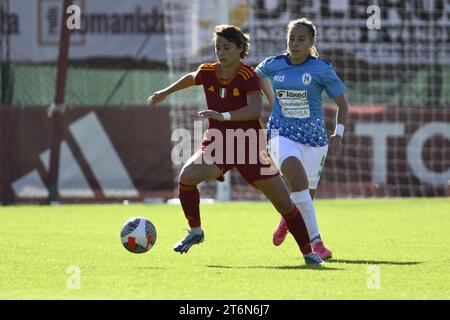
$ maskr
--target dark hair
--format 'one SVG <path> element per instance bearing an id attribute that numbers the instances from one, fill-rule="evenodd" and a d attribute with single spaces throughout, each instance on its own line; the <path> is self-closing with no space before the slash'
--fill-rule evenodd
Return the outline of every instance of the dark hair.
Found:
<path id="1" fill-rule="evenodd" d="M 305 27 L 308 31 L 313 43 L 313 46 L 311 47 L 310 54 L 313 56 L 317 57 L 320 55 L 319 54 L 314 44 L 316 40 L 316 28 L 312 22 L 312 21 L 304 17 L 296 20 L 292 20 L 288 23 L 287 30 L 287 34 L 288 38 L 291 31 L 294 27 L 301 26 Z"/>
<path id="2" fill-rule="evenodd" d="M 244 48 L 240 55 L 242 59 L 248 55 L 250 47 L 250 39 L 249 35 L 243 32 L 239 27 L 232 25 L 217 25 L 214 30 L 213 42 L 215 42 L 218 36 L 222 37 L 231 42 L 235 44 L 239 48 Z"/>

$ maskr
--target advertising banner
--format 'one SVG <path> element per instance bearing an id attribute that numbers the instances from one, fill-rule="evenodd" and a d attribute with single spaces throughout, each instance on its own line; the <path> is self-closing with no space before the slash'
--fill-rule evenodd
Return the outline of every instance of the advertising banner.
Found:
<path id="1" fill-rule="evenodd" d="M 81 13 L 80 29 L 71 31 L 70 58 L 75 59 L 94 57 L 125 57 L 163 62 L 169 59 L 203 60 L 208 54 L 214 58 L 212 51 L 205 53 L 210 46 L 214 25 L 226 22 L 240 26 L 251 35 L 251 54 L 247 60 L 251 63 L 258 63 L 265 57 L 283 52 L 286 48 L 286 27 L 289 21 L 301 17 L 309 17 L 318 28 L 316 45 L 320 51 L 339 50 L 344 54 L 374 64 L 392 64 L 405 63 L 410 65 L 431 64 L 450 64 L 450 2 L 442 0 L 429 1 L 415 0 L 396 1 L 386 0 L 336 0 L 318 1 L 258 0 L 229 0 L 229 11 L 224 13 L 219 1 L 132 0 L 126 1 L 95 0 L 74 0 Z M 57 44 L 61 22 L 62 2 L 57 0 L 11 0 L 9 10 L 1 8 L 1 33 L 10 35 L 12 61 L 54 61 L 57 57 Z"/>

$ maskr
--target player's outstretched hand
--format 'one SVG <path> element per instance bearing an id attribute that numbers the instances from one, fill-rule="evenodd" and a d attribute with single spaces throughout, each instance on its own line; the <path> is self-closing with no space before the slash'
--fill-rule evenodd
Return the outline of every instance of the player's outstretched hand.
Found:
<path id="1" fill-rule="evenodd" d="M 168 94 L 164 91 L 156 91 L 158 92 L 154 92 L 147 100 L 148 104 L 153 107 L 156 107 L 157 103 L 161 102 L 162 101 L 166 98 Z"/>
<path id="2" fill-rule="evenodd" d="M 212 110 L 204 110 L 199 112 L 198 111 L 198 116 L 207 118 L 212 119 L 219 121 L 224 121 L 224 118 L 222 114 L 216 111 Z"/>
<path id="3" fill-rule="evenodd" d="M 334 135 L 330 136 L 329 143 L 329 148 L 332 155 L 342 156 L 342 137 L 338 135 L 332 134 Z"/>

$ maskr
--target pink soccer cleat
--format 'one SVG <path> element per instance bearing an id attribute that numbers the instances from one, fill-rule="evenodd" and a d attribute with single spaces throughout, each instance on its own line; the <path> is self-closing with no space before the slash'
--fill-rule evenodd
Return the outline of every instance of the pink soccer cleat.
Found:
<path id="1" fill-rule="evenodd" d="M 273 235 L 273 244 L 276 246 L 278 246 L 282 244 L 282 243 L 285 239 L 288 232 L 288 228 L 283 218 L 281 218 L 281 219 L 278 226 Z"/>
<path id="2" fill-rule="evenodd" d="M 320 239 L 312 244 L 312 248 L 315 253 L 323 260 L 328 259 L 332 257 L 332 252 L 324 246 L 323 242 Z"/>

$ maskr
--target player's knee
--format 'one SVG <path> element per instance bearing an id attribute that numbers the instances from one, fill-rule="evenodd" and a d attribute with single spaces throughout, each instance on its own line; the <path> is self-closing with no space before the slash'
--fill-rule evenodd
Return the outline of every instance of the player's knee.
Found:
<path id="1" fill-rule="evenodd" d="M 309 184 L 308 182 L 308 178 L 301 174 L 295 173 L 293 174 L 292 174 L 288 177 L 286 177 L 286 180 L 290 186 L 291 192 L 301 191 L 307 189 Z"/>
<path id="2" fill-rule="evenodd" d="M 179 182 L 183 184 L 190 185 L 196 185 L 198 181 L 197 182 L 198 179 L 196 170 L 191 166 L 187 166 L 182 169 L 179 176 Z"/>
<path id="3" fill-rule="evenodd" d="M 301 162 L 297 158 L 293 157 L 289 157 L 282 163 L 281 170 L 283 175 L 288 182 L 290 186 L 292 191 L 301 191 L 308 188 L 308 178 L 306 174 L 305 170 Z"/>
<path id="4" fill-rule="evenodd" d="M 291 185 L 291 191 L 293 192 L 297 192 L 302 191 L 308 189 L 308 183 L 309 182 L 305 181 L 296 180 L 296 182 L 292 184 Z"/>

